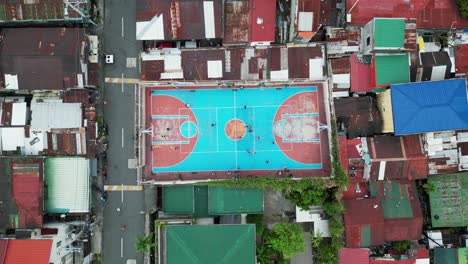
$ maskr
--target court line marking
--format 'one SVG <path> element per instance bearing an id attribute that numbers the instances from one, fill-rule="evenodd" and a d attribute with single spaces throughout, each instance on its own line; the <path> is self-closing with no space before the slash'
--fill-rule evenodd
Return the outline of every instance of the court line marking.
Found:
<path id="1" fill-rule="evenodd" d="M 122 128 L 121 132 L 122 130 L 122 146 L 120 147 L 124 148 L 124 128 Z"/>
<path id="2" fill-rule="evenodd" d="M 185 118 L 188 119 L 189 117 L 189 115 L 152 115 L 151 118 L 154 119 L 181 119 Z"/>
<path id="3" fill-rule="evenodd" d="M 124 199 L 124 191 L 123 184 L 120 186 L 122 186 L 121 195 L 121 201 L 123 205 Z"/>
<path id="4" fill-rule="evenodd" d="M 216 127 L 215 125 L 216 133 L 216 150 L 218 153 L 219 149 L 219 136 L 218 129 L 219 131 L 218 126 L 219 122 L 218 121 L 218 108 L 215 109 L 216 123 Z M 224 127 L 223 128 L 224 130 Z"/>
<path id="5" fill-rule="evenodd" d="M 104 185 L 104 190 L 109 191 L 142 191 L 143 189 L 144 188 L 140 185 Z"/>
<path id="6" fill-rule="evenodd" d="M 123 94 L 124 92 L 124 82 L 122 82 L 121 86 L 121 90 Z M 123 81 L 124 77 L 124 73 L 121 74 L 122 77 L 121 77 Z"/>
<path id="7" fill-rule="evenodd" d="M 238 140 L 234 141 L 235 145 L 235 169 L 237 170 L 239 169 L 238 162 Z M 238 94 L 234 92 L 233 95 L 233 99 L 234 99 L 233 103 L 234 115 L 234 119 L 237 119 L 237 101 L 236 94 Z M 237 137 L 237 129 L 234 130 L 235 136 L 236 139 Z"/>

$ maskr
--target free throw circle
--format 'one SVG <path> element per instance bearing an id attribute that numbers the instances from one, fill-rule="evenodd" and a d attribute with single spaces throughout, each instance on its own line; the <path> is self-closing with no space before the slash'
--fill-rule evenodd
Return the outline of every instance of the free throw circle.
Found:
<path id="1" fill-rule="evenodd" d="M 195 123 L 191 121 L 187 121 L 183 123 L 182 124 L 180 127 L 180 132 L 183 137 L 188 138 L 193 138 L 197 133 L 197 127 Z"/>

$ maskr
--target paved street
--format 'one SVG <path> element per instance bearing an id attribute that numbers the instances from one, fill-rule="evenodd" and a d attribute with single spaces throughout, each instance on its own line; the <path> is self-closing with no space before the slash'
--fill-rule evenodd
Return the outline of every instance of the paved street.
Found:
<path id="1" fill-rule="evenodd" d="M 135 158 L 134 143 L 134 84 L 113 84 L 105 83 L 104 99 L 108 102 L 104 107 L 105 122 L 108 126 L 108 137 L 109 142 L 108 153 L 108 176 L 105 185 L 136 185 L 136 169 L 128 169 L 128 159 Z M 113 191 L 108 191 L 109 196 L 104 208 L 103 243 L 103 256 L 104 262 L 113 264 L 126 263 L 127 259 L 136 259 L 138 263 L 143 263 L 143 254 L 135 252 L 135 238 L 137 234 L 144 234 L 144 215 L 139 213 L 145 210 L 144 192 L 136 190 Z M 105 53 L 114 55 L 114 65 L 104 65 L 104 77 L 111 78 L 138 78 L 138 65 L 128 65 L 133 67 L 127 67 L 127 58 L 137 58 L 141 46 L 135 39 L 135 0 L 105 0 L 105 7 L 103 38 L 104 44 L 102 50 Z M 124 231 L 120 230 L 123 225 L 128 228 Z"/>

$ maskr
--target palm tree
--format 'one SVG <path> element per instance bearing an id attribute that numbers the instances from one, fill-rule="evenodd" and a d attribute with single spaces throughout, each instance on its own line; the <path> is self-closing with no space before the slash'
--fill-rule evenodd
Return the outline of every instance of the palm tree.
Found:
<path id="1" fill-rule="evenodd" d="M 150 248 L 153 247 L 157 246 L 155 245 L 157 244 L 152 241 L 153 235 L 153 233 L 149 233 L 149 234 L 145 236 L 137 235 L 136 238 L 136 243 L 135 245 L 137 252 L 141 252 L 148 253 Z"/>

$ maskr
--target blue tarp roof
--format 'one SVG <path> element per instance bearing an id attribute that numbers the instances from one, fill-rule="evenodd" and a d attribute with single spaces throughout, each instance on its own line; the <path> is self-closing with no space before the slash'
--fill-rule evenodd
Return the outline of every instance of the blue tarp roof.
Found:
<path id="1" fill-rule="evenodd" d="M 463 79 L 450 80 L 414 83 L 391 85 L 391 92 L 395 135 L 404 135 L 438 131 L 468 129 L 468 107 L 466 85 L 466 81 Z"/>

